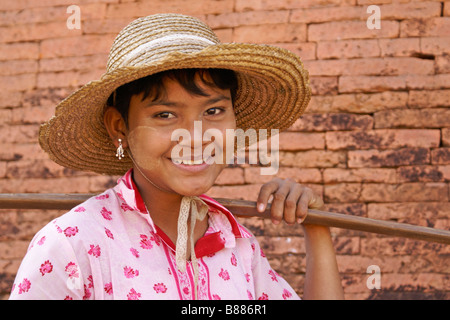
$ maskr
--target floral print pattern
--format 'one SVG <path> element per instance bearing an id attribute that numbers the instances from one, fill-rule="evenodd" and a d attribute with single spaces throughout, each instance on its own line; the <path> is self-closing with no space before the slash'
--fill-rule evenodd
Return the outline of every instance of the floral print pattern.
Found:
<path id="1" fill-rule="evenodd" d="M 88 200 L 50 223 L 38 232 L 31 242 L 12 287 L 10 299 L 60 299 L 69 300 L 114 299 L 133 300 L 156 299 L 193 299 L 195 291 L 198 299 L 298 299 L 297 293 L 270 266 L 256 239 L 247 229 L 240 225 L 228 210 L 206 195 L 201 197 L 210 207 L 207 233 L 196 243 L 199 271 L 196 291 L 194 287 L 194 269 L 191 261 L 187 261 L 185 273 L 176 269 L 174 245 L 164 233 L 154 225 L 134 184 L 131 169 L 120 179 L 115 187 Z"/>

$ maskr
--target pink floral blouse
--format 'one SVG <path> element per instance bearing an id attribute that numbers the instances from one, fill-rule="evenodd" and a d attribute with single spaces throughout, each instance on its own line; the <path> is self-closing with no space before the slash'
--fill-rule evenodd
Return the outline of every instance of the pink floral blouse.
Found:
<path id="1" fill-rule="evenodd" d="M 186 270 L 183 274 L 176 268 L 174 243 L 153 222 L 132 179 L 131 169 L 120 179 L 115 187 L 97 196 L 91 198 L 45 226 L 33 239 L 19 269 L 9 299 L 126 299 L 130 300 L 147 299 L 193 299 L 194 272 L 190 261 L 186 262 Z M 209 205 L 209 228 L 203 237 L 198 240 L 195 246 L 199 267 L 198 289 L 197 294 L 199 299 L 298 299 L 297 293 L 270 266 L 256 239 L 248 230 L 238 223 L 229 211 L 211 198 L 203 195 L 202 199 Z"/>

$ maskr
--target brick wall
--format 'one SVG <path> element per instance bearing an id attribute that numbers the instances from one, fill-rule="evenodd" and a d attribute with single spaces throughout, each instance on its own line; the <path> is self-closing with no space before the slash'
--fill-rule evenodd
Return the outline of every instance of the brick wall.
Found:
<path id="1" fill-rule="evenodd" d="M 32 192 L 100 192 L 114 184 L 115 178 L 68 170 L 52 163 L 37 144 L 38 126 L 53 114 L 55 104 L 79 86 L 100 76 L 104 72 L 109 48 L 118 31 L 136 17 L 159 12 L 176 12 L 194 15 L 209 23 L 224 42 L 254 42 L 280 45 L 300 55 L 310 72 L 313 97 L 306 114 L 281 136 L 281 166 L 278 176 L 295 178 L 323 195 L 328 210 L 349 214 L 449 229 L 450 127 L 450 1 L 367 0 L 207 0 L 186 1 L 180 0 L 141 1 L 123 0 L 7 0 L 0 3 L 0 193 Z M 333 228 L 332 232 L 346 297 L 352 299 L 450 299 L 450 246 Z M 32 236 L 45 224 L 63 212 L 28 210 L 0 210 L 0 297 L 7 298 L 16 271 Z M 276 226 L 258 219 L 243 220 L 259 238 L 272 264 L 301 294 L 304 280 L 305 260 L 304 243 L 300 227 Z M 216 196 L 254 200 L 259 186 L 267 180 L 254 166 L 242 165 L 226 169 L 209 194 Z M 81 29 L 67 29 L 67 7 L 74 4 L 81 9 Z M 369 289 L 366 284 L 368 266 L 377 265 L 381 273 L 381 289 Z M 377 5 L 381 14 L 381 29 L 369 29 L 366 23 L 371 14 L 366 9 L 372 4 Z"/>

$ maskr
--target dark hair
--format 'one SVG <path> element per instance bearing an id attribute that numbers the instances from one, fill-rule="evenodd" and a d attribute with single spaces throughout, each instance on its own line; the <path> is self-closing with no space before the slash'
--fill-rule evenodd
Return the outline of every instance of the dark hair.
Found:
<path id="1" fill-rule="evenodd" d="M 119 111 L 127 126 L 128 126 L 128 114 L 130 101 L 132 96 L 143 93 L 142 101 L 151 95 L 154 101 L 160 98 L 165 92 L 163 81 L 166 77 L 177 81 L 187 92 L 197 95 L 204 96 L 208 95 L 195 83 L 195 75 L 199 74 L 201 81 L 206 85 L 210 87 L 216 87 L 223 90 L 230 89 L 231 97 L 233 103 L 235 98 L 237 87 L 237 78 L 235 74 L 232 70 L 222 69 L 174 69 L 154 74 L 134 81 L 121 86 L 108 98 L 107 105 L 115 108 Z"/>

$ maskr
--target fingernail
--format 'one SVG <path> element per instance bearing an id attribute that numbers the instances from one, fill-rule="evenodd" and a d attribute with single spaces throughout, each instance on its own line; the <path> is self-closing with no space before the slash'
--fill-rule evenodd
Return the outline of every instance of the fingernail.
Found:
<path id="1" fill-rule="evenodd" d="M 272 220 L 272 223 L 276 225 L 277 225 L 281 222 L 277 220 L 276 220 Z"/>
<path id="2" fill-rule="evenodd" d="M 263 212 L 265 207 L 263 203 L 259 203 L 261 204 L 258 204 L 257 210 L 260 212 Z"/>

